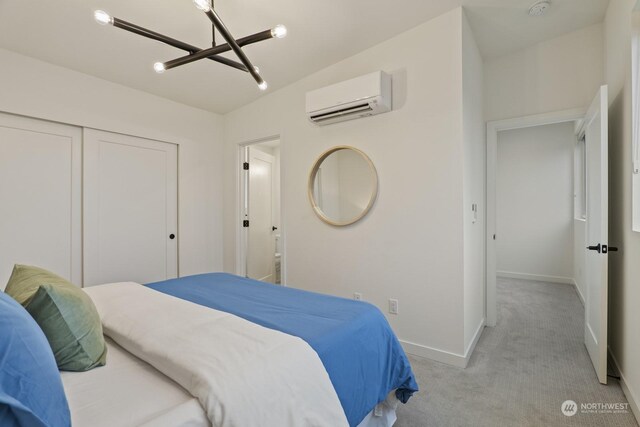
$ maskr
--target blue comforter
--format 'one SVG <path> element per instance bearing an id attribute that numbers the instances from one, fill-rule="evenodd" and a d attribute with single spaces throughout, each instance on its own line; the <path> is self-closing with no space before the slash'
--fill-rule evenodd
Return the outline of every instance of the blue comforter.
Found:
<path id="1" fill-rule="evenodd" d="M 260 325 L 302 338 L 317 352 L 327 371 L 351 426 L 357 426 L 372 409 L 394 389 L 399 400 L 405 403 L 418 388 L 409 362 L 396 337 L 382 313 L 371 304 L 274 285 L 223 273 L 214 273 L 186 277 L 149 284 L 152 289 L 211 308 L 233 314 Z"/>

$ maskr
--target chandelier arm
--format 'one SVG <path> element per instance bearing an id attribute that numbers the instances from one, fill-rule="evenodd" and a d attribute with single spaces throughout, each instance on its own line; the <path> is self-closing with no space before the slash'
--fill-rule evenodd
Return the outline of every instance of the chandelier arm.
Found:
<path id="1" fill-rule="evenodd" d="M 248 70 L 245 65 L 236 61 L 221 56 L 215 55 L 214 56 L 210 56 L 206 58 L 220 63 L 242 71 L 244 72 L 248 72 Z"/>
<path id="2" fill-rule="evenodd" d="M 212 22 L 212 47 L 215 47 L 216 45 L 216 29 Z M 215 8 L 214 7 L 214 0 L 210 0 L 211 9 Z"/>
<path id="3" fill-rule="evenodd" d="M 164 63 L 164 67 L 166 70 L 205 58 L 220 54 L 232 50 L 229 44 L 222 44 L 211 48 L 200 50 L 192 54 L 171 60 Z M 271 30 L 265 30 L 242 38 L 236 41 L 239 47 L 255 43 L 273 38 Z"/>
<path id="4" fill-rule="evenodd" d="M 270 39 L 274 37 L 271 29 L 268 29 L 236 40 L 237 45 L 240 47 L 262 41 Z"/>
<path id="5" fill-rule="evenodd" d="M 171 46 L 188 52 L 191 54 L 201 51 L 201 49 L 197 47 L 180 41 L 129 22 L 113 17 L 113 26 L 142 36 L 148 38 L 167 44 Z M 249 72 L 245 65 L 227 58 L 214 55 L 206 56 L 209 59 L 240 70 L 245 72 Z"/>
<path id="6" fill-rule="evenodd" d="M 259 85 L 265 85 L 264 81 L 251 62 L 231 34 L 221 19 L 213 9 L 210 9 L 204 12 L 209 18 L 218 31 L 243 64 L 247 67 L 248 71 Z"/>

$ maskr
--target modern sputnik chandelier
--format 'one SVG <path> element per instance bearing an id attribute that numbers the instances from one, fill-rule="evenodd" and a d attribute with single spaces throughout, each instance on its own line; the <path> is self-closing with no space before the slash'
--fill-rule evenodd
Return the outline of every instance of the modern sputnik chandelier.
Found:
<path id="1" fill-rule="evenodd" d="M 213 0 L 193 0 L 197 8 L 203 11 L 212 22 L 212 47 L 202 49 L 139 26 L 111 16 L 102 10 L 94 11 L 94 18 L 101 25 L 111 25 L 148 38 L 159 41 L 190 53 L 186 55 L 166 62 L 156 62 L 153 67 L 157 73 L 162 73 L 167 70 L 205 58 L 221 63 L 251 74 L 261 90 L 267 90 L 267 83 L 261 76 L 258 67 L 254 66 L 242 50 L 243 46 L 274 38 L 284 38 L 287 34 L 286 26 L 278 25 L 271 29 L 260 32 L 235 40 L 225 25 L 213 8 Z M 238 62 L 219 55 L 230 50 L 234 52 L 241 62 Z M 225 44 L 216 45 L 215 36 L 216 30 L 220 33 L 226 42 Z"/>

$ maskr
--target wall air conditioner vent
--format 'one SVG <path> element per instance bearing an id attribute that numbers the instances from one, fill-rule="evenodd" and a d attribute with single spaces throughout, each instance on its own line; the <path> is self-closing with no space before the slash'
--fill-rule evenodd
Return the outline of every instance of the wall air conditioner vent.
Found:
<path id="1" fill-rule="evenodd" d="M 361 115 L 366 112 L 370 112 L 374 110 L 372 108 L 368 103 L 342 109 L 337 110 L 333 112 L 328 112 L 314 115 L 310 116 L 311 121 L 318 123 L 328 120 L 340 118 L 346 119 L 345 116 L 353 115 L 356 114 Z"/>
<path id="2" fill-rule="evenodd" d="M 366 75 L 307 93 L 306 100 L 306 110 L 309 120 L 319 125 L 324 125 L 383 113 L 391 110 L 391 77 L 382 71 L 378 71 Z"/>

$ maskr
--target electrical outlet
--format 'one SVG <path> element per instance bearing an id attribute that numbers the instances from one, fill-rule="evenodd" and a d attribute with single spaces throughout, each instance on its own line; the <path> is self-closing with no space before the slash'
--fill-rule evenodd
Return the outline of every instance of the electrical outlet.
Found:
<path id="1" fill-rule="evenodd" d="M 362 299 L 362 293 L 356 292 L 353 295 L 353 299 L 359 301 L 363 300 Z"/>
<path id="2" fill-rule="evenodd" d="M 398 300 L 396 299 L 389 299 L 389 313 L 392 314 L 398 314 Z"/>

